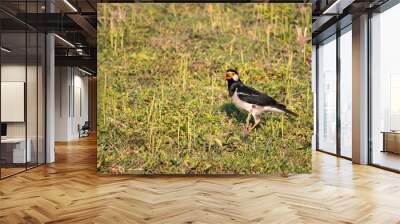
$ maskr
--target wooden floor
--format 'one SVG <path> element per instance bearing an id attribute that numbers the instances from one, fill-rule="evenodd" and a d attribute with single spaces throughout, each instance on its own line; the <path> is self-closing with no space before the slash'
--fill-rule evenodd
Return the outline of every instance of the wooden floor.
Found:
<path id="1" fill-rule="evenodd" d="M 22 172 L 26 170 L 24 166 L 24 168 L 18 168 L 10 167 L 12 168 L 6 167 L 8 168 L 1 168 L 1 174 L 2 176 L 0 177 L 6 177 L 17 173 Z"/>
<path id="2" fill-rule="evenodd" d="M 57 145 L 57 163 L 40 167 L 4 180 L 0 181 L 0 223 L 167 223 L 370 223 L 377 224 L 400 223 L 400 175 L 372 167 L 353 165 L 348 161 L 321 153 L 315 153 L 313 157 L 314 173 L 309 175 L 295 175 L 288 178 L 267 176 L 239 177 L 163 177 L 151 178 L 122 176 L 118 177 L 97 176 L 95 171 L 96 159 L 96 148 L 94 137 L 80 141 Z"/>
<path id="3" fill-rule="evenodd" d="M 393 169 L 398 170 L 400 170 L 400 155 L 398 154 L 393 153 L 389 152 L 382 152 L 379 150 L 375 150 L 373 156 L 373 160 L 374 164 L 375 164 Z"/>

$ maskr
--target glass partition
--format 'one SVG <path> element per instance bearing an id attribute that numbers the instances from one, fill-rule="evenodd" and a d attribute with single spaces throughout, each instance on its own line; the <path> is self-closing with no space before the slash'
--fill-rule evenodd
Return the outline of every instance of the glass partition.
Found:
<path id="1" fill-rule="evenodd" d="M 0 11 L 0 45 L 1 49 L 0 66 L 0 91 L 1 95 L 0 100 L 1 141 L 0 148 L 0 177 L 1 179 L 37 166 L 37 165 L 45 163 L 45 60 L 46 56 L 45 47 L 46 42 L 44 34 L 37 30 L 13 18 L 12 14 L 7 14 Z M 43 9 L 43 1 L 31 1 L 26 5 L 27 1 L 19 1 L 16 13 L 36 13 Z M 0 7 L 13 8 L 14 5 L 6 2 L 0 2 Z"/>
<path id="2" fill-rule="evenodd" d="M 318 103 L 317 101 L 318 109 L 318 149 L 327 152 L 336 154 L 336 36 L 333 36 L 318 46 Z"/>
<path id="3" fill-rule="evenodd" d="M 400 5 L 397 5 L 379 14 L 373 15 L 371 22 L 372 35 L 371 40 L 371 64 L 372 68 L 371 75 L 371 97 L 370 101 L 371 115 L 371 137 L 372 143 L 371 160 L 372 164 L 400 171 L 400 102 L 399 98 L 400 92 L 400 64 L 398 58 L 398 52 L 400 52 L 400 44 L 399 46 L 400 32 L 394 27 L 398 27 L 398 21 L 400 21 Z"/>
<path id="4" fill-rule="evenodd" d="M 37 86 L 38 82 L 38 47 L 38 34 L 35 32 L 27 32 L 27 53 L 28 51 L 27 60 L 27 90 L 26 97 L 27 125 L 27 150 L 30 151 L 30 159 L 27 164 L 28 169 L 37 165 L 38 155 L 38 143 L 37 139 L 38 125 L 38 106 L 37 108 L 38 102 L 37 100 L 38 96 L 38 90 Z"/>
<path id="5" fill-rule="evenodd" d="M 352 34 L 351 25 L 341 31 L 340 42 L 340 106 L 340 155 L 349 158 L 353 157 L 352 156 Z"/>
<path id="6" fill-rule="evenodd" d="M 26 37 L 26 32 L 14 32 L 6 33 L 2 32 L 1 37 L 2 54 L 1 61 L 1 108 L 0 106 L 2 131 L 1 142 L 1 154 L 2 168 L 1 172 L 2 178 L 26 170 L 26 162 L 30 162 L 31 155 L 31 151 L 26 149 L 27 145 L 26 138 L 26 101 L 26 81 L 27 69 L 26 62 L 27 58 Z"/>
<path id="7" fill-rule="evenodd" d="M 37 160 L 38 164 L 44 164 L 46 159 L 45 148 L 46 147 L 45 142 L 45 98 L 46 100 L 45 93 L 46 93 L 45 88 L 46 87 L 45 80 L 46 82 L 45 75 L 46 56 L 45 47 L 46 41 L 44 33 L 38 33 L 38 63 L 37 67 L 38 71 L 37 78 L 37 103 L 38 101 L 37 110 L 37 127 L 38 131 L 37 136 L 37 147 L 38 151 Z"/>

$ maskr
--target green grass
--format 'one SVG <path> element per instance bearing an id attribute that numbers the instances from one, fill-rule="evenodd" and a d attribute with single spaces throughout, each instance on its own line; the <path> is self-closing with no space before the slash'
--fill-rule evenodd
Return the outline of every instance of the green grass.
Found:
<path id="1" fill-rule="evenodd" d="M 99 4 L 98 45 L 98 137 L 97 170 L 103 173 L 167 174 L 252 173 L 282 174 L 307 172 L 311 171 L 312 104 L 310 59 L 311 55 L 310 33 L 311 23 L 311 4 Z M 231 103 L 224 78 L 224 70 L 230 67 L 238 67 L 242 81 L 268 94 L 300 115 L 296 118 L 290 118 L 281 114 L 266 114 L 262 116 L 262 124 L 247 136 L 243 136 L 246 114 L 237 110 Z"/>

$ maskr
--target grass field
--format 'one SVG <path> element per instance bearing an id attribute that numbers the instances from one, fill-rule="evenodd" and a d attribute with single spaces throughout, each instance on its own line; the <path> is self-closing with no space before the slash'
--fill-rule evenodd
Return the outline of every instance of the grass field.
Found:
<path id="1" fill-rule="evenodd" d="M 251 174 L 255 173 L 278 174 L 311 172 L 311 144 L 313 120 L 312 114 L 311 69 L 310 65 L 311 51 L 311 4 L 99 4 L 98 17 L 98 136 L 97 170 L 102 173 L 147 174 L 225 174 L 230 173 Z M 224 78 L 224 71 L 230 67 L 237 67 L 242 81 L 268 94 L 300 115 L 296 119 L 280 114 L 263 114 L 261 125 L 247 136 L 242 135 L 247 113 L 238 111 L 231 103 Z"/>

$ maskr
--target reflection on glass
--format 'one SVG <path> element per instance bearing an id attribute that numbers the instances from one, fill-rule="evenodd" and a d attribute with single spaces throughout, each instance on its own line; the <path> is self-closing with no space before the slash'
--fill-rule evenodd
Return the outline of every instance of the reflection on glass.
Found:
<path id="1" fill-rule="evenodd" d="M 37 114 L 38 112 L 38 134 L 37 139 L 38 155 L 37 159 L 39 164 L 45 163 L 45 68 L 45 56 L 46 58 L 45 49 L 45 35 L 40 33 L 39 32 L 38 38 L 39 36 L 38 45 L 38 74 L 37 79 L 38 87 L 37 85 L 38 93 L 38 106 L 37 104 L 38 109 Z"/>
<path id="2" fill-rule="evenodd" d="M 400 45 L 397 43 L 400 38 L 400 32 L 392 27 L 397 27 L 400 20 L 400 5 L 397 5 L 384 12 L 373 16 L 371 20 L 372 38 L 372 53 L 371 96 L 371 115 L 372 125 L 371 129 L 372 135 L 372 163 L 393 169 L 400 170 L 400 107 L 399 103 L 400 89 L 400 64 L 398 60 L 398 56 L 400 51 Z"/>
<path id="3" fill-rule="evenodd" d="M 332 153 L 336 153 L 336 46 L 335 35 L 331 38 L 325 43 L 319 46 L 318 51 L 318 103 L 318 146 L 320 150 L 326 151 Z"/>
<path id="4" fill-rule="evenodd" d="M 28 169 L 37 165 L 38 152 L 37 141 L 37 107 L 37 87 L 38 65 L 37 67 L 38 59 L 38 52 L 37 48 L 38 42 L 38 36 L 36 32 L 27 32 L 27 53 L 28 51 L 27 60 L 27 97 L 26 101 L 27 105 L 26 109 L 27 113 L 27 138 L 28 148 L 31 151 L 30 156 L 30 160 L 27 164 Z"/>
<path id="5" fill-rule="evenodd" d="M 45 46 L 46 42 L 44 34 L 32 29 L 24 24 L 1 12 L 0 13 L 2 20 L 9 22 L 1 24 L 0 34 L 1 54 L 0 62 L 1 70 L 1 105 L 0 109 L 1 113 L 1 125 L 2 137 L 0 147 L 0 179 L 36 166 L 45 163 L 45 59 L 46 55 L 45 50 Z M 45 4 L 45 0 L 37 0 L 33 1 L 0 1 L 0 7 L 7 8 L 16 14 L 29 13 L 43 13 L 46 9 Z"/>
<path id="6" fill-rule="evenodd" d="M 26 162 L 29 162 L 31 158 L 31 152 L 29 146 L 26 141 L 25 99 L 26 83 L 26 37 L 25 33 L 1 33 L 1 41 L 2 47 L 9 49 L 9 52 L 2 51 L 1 64 L 1 122 L 4 130 L 3 130 L 1 142 L 1 161 L 2 169 L 1 171 L 2 177 L 8 176 L 26 170 Z"/>
<path id="7" fill-rule="evenodd" d="M 340 90 L 340 110 L 341 132 L 341 145 L 340 149 L 341 151 L 341 155 L 350 158 L 352 157 L 352 37 L 351 26 L 349 26 L 340 37 Z"/>

